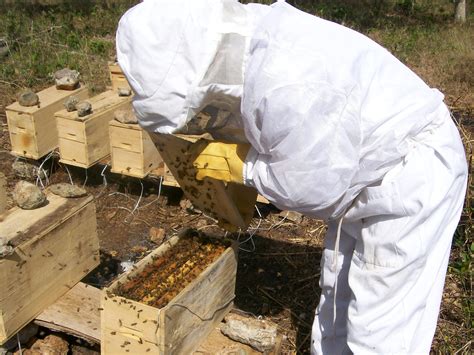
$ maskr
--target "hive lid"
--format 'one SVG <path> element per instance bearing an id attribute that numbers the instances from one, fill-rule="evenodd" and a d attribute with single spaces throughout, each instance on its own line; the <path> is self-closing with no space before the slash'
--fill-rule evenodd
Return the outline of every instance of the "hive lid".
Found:
<path id="1" fill-rule="evenodd" d="M 95 117 L 98 114 L 103 113 L 113 108 L 117 105 L 124 102 L 129 101 L 131 102 L 133 96 L 126 97 L 120 96 L 116 92 L 112 90 L 108 90 L 87 100 L 92 106 L 92 112 L 90 115 L 83 117 L 78 117 L 77 111 L 68 112 L 66 109 L 64 109 L 55 113 L 55 117 L 57 117 L 80 121 L 86 121 L 91 118 Z"/>
<path id="2" fill-rule="evenodd" d="M 54 229 L 62 222 L 70 217 L 94 199 L 92 196 L 88 196 L 76 198 L 64 198 L 51 193 L 47 193 L 48 204 L 42 207 L 34 210 L 26 210 L 16 207 L 0 215 L 1 231 L 1 237 L 10 245 L 15 247 L 24 242 L 39 235 L 43 235 Z"/>
<path id="3" fill-rule="evenodd" d="M 37 93 L 39 97 L 40 107 L 36 106 L 25 107 L 20 105 L 18 101 L 8 106 L 7 106 L 6 110 L 14 111 L 18 112 L 31 114 L 36 113 L 46 108 L 50 105 L 59 101 L 63 101 L 69 96 L 71 96 L 79 92 L 87 89 L 86 85 L 81 84 L 76 90 L 68 91 L 70 90 L 58 90 L 54 85 Z"/>

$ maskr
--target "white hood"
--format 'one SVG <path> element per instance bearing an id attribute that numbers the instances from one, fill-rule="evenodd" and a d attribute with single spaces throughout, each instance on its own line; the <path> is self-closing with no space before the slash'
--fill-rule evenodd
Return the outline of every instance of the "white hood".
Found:
<path id="1" fill-rule="evenodd" d="M 244 58 L 252 32 L 255 15 L 267 8 L 262 5 L 251 5 L 252 11 L 248 11 L 249 7 L 232 0 L 148 0 L 130 9 L 120 20 L 117 33 L 117 60 L 136 94 L 133 105 L 141 125 L 147 130 L 162 133 L 174 133 L 183 129 L 190 119 L 207 106 L 212 106 L 234 113 L 240 117 L 240 103 L 242 94 Z"/>

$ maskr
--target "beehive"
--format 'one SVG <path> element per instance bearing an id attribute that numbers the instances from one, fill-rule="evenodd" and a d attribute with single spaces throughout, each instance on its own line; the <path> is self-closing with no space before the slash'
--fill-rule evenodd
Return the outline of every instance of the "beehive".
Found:
<path id="1" fill-rule="evenodd" d="M 68 199 L 51 194 L 47 194 L 48 204 L 33 211 L 14 208 L 0 215 L 0 225 L 1 235 L 9 245 L 13 247 L 13 254 L 0 258 L 0 344 L 4 342 L 70 289 L 99 264 L 99 244 L 96 227 L 95 205 L 91 196 L 72 199 Z"/>
<path id="2" fill-rule="evenodd" d="M 173 237 L 138 263 L 134 269 L 124 274 L 108 288 L 103 290 L 101 302 L 102 313 L 101 322 L 101 354 L 191 354 L 222 319 L 232 307 L 235 291 L 235 281 L 237 266 L 237 250 L 235 246 L 228 248 L 196 278 L 163 307 L 158 308 L 122 297 L 115 294 L 120 285 L 142 272 L 147 266 L 178 243 L 179 237 Z"/>
<path id="3" fill-rule="evenodd" d="M 111 83 L 112 85 L 112 90 L 116 92 L 120 87 L 125 88 L 130 88 L 130 86 L 118 63 L 114 62 L 110 62 L 108 65 Z"/>
<path id="4" fill-rule="evenodd" d="M 153 170 L 159 167 L 163 162 L 157 148 L 150 138 L 149 134 L 145 131 L 137 124 L 127 124 L 121 123 L 113 119 L 109 124 L 109 133 L 111 156 L 112 172 L 135 177 L 142 178 L 148 175 Z"/>
<path id="5" fill-rule="evenodd" d="M 131 104 L 131 97 L 120 97 L 116 92 L 109 90 L 94 97 L 88 100 L 92 106 L 92 113 L 85 117 L 78 117 L 77 111 L 69 112 L 65 110 L 60 111 L 55 114 L 59 139 L 60 162 L 84 168 L 88 168 L 109 155 L 110 149 L 108 129 L 109 121 L 114 118 L 114 112 L 119 109 L 124 108 Z"/>
<path id="6" fill-rule="evenodd" d="M 54 113 L 64 108 L 63 104 L 66 99 L 71 96 L 75 96 L 81 100 L 88 98 L 88 91 L 86 86 L 82 85 L 77 89 L 72 91 L 64 90 L 59 90 L 54 86 L 48 88 L 37 93 L 39 97 L 40 106 L 25 107 L 16 102 L 6 108 L 6 112 L 11 144 L 13 153 L 20 156 L 34 159 L 38 159 L 44 156 L 53 150 L 58 146 L 58 137 Z"/>

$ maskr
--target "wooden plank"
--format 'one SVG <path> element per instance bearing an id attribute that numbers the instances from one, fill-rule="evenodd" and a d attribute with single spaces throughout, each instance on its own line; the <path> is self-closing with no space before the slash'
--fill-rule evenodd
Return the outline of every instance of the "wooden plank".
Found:
<path id="1" fill-rule="evenodd" d="M 175 297 L 161 313 L 162 322 L 166 324 L 164 330 L 164 340 L 170 354 L 191 354 L 209 334 L 215 326 L 219 324 L 232 307 L 235 294 L 235 281 L 237 269 L 237 257 L 236 248 L 229 248 L 197 278 Z"/>
<path id="2" fill-rule="evenodd" d="M 238 210 L 242 206 L 237 206 L 234 201 L 232 196 L 236 194 L 252 196 L 253 202 L 250 206 L 252 209 L 257 196 L 256 190 L 243 185 L 230 183 L 226 185 L 223 181 L 208 178 L 202 181 L 195 180 L 196 172 L 193 162 L 197 156 L 198 152 L 193 152 L 190 149 L 193 143 L 173 135 L 166 135 L 153 133 L 151 136 L 156 145 L 166 165 L 169 169 L 189 200 L 199 209 L 214 216 L 227 227 L 231 225 L 241 228 L 245 230 L 249 224 L 251 220 L 245 212 L 240 212 L 249 209 L 246 205 L 244 210 Z M 232 194 L 229 193 L 228 186 L 232 186 Z"/>
<path id="3" fill-rule="evenodd" d="M 0 172 L 0 215 L 6 210 L 7 202 L 6 188 L 7 184 L 6 178 L 4 174 Z"/>
<path id="4" fill-rule="evenodd" d="M 0 259 L 0 328 L 0 343 L 5 341 L 70 289 L 90 271 L 99 264 L 99 246 L 96 228 L 95 206 L 91 196 L 75 199 L 67 199 L 48 193 L 48 205 L 32 211 L 15 208 L 0 216 L 2 234 L 14 247 L 14 254 Z"/>
<path id="5" fill-rule="evenodd" d="M 99 289 L 80 282 L 71 289 L 54 303 L 37 316 L 34 322 L 39 325 L 53 330 L 66 333 L 94 343 L 100 343 L 100 299 L 101 291 Z"/>

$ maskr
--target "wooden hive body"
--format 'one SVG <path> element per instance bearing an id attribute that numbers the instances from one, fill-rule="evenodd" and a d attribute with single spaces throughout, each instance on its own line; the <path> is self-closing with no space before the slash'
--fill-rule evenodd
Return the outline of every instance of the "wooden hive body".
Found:
<path id="1" fill-rule="evenodd" d="M 129 277 L 141 272 L 153 259 L 161 255 L 178 242 L 179 237 L 173 237 L 139 262 L 133 270 L 124 274 L 108 288 L 102 291 L 101 306 L 102 310 L 101 325 L 101 354 L 191 354 L 231 309 L 235 293 L 235 280 L 237 268 L 236 246 L 228 248 L 192 282 L 187 286 L 171 301 L 164 308 L 157 308 L 138 302 L 114 295 L 114 291 L 121 282 L 125 282 Z"/>
<path id="2" fill-rule="evenodd" d="M 78 117 L 77 112 L 68 112 L 64 110 L 55 113 L 59 139 L 60 161 L 66 164 L 72 165 L 84 168 L 88 168 L 110 154 L 110 150 L 108 128 L 109 121 L 114 118 L 114 112 L 119 109 L 125 108 L 131 104 L 131 97 L 120 97 L 115 91 L 106 91 L 94 97 L 89 100 L 92 106 L 92 113 L 82 120 Z"/>
<path id="3" fill-rule="evenodd" d="M 149 134 L 137 124 L 124 124 L 112 119 L 109 124 L 109 134 L 112 166 L 111 171 L 115 173 L 141 178 L 145 177 L 153 170 L 164 163 L 155 145 L 152 141 Z"/>
<path id="4" fill-rule="evenodd" d="M 72 91 L 64 90 L 59 90 L 54 86 L 48 88 L 37 93 L 40 101 L 40 106 L 25 107 L 16 102 L 6 108 L 6 112 L 11 144 L 13 153 L 20 156 L 35 159 L 39 159 L 53 150 L 58 146 L 58 138 L 54 113 L 64 108 L 63 104 L 66 99 L 71 96 L 75 96 L 80 100 L 85 100 L 88 96 L 88 88 L 83 85 L 77 89 Z"/>
<path id="5" fill-rule="evenodd" d="M 108 65 L 111 83 L 112 85 L 112 90 L 116 92 L 120 87 L 125 88 L 130 88 L 130 86 L 118 63 L 114 62 L 110 62 Z"/>
<path id="6" fill-rule="evenodd" d="M 99 264 L 99 244 L 96 228 L 95 206 L 91 196 L 73 199 L 67 199 L 48 193 L 48 204 L 33 211 L 14 208 L 0 215 L 0 226 L 2 237 L 15 248 L 13 254 L 0 259 L 0 344 L 4 342 L 70 289 Z"/>

